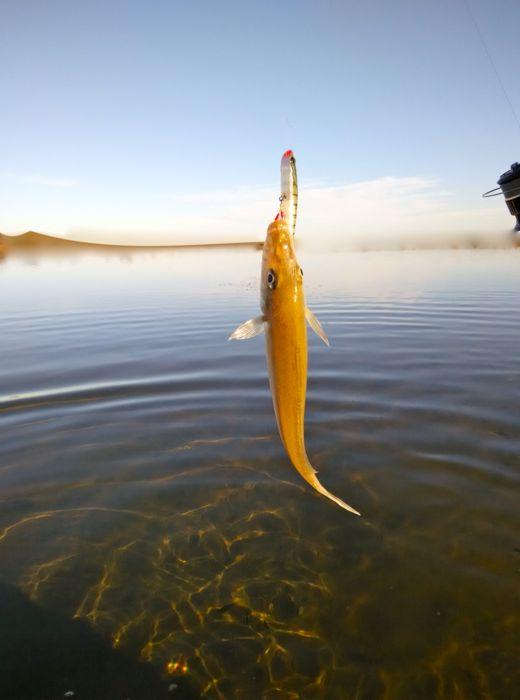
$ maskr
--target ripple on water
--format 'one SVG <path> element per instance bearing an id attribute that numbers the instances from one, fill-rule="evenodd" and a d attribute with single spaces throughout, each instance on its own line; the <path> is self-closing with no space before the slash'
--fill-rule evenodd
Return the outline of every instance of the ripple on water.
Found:
<path id="1" fill-rule="evenodd" d="M 3 577 L 44 609 L 88 622 L 117 648 L 160 669 L 165 681 L 196 697 L 221 698 L 512 698 L 517 687 L 518 509 L 520 289 L 515 281 L 503 292 L 481 289 L 467 267 L 468 290 L 452 279 L 444 290 L 400 296 L 315 295 L 313 307 L 332 340 L 330 351 L 310 338 L 307 434 L 308 451 L 326 486 L 363 512 L 362 519 L 350 517 L 313 493 L 292 469 L 282 451 L 272 413 L 261 338 L 244 345 L 225 342 L 230 329 L 256 313 L 256 293 L 239 301 L 236 287 L 191 298 L 172 281 L 155 305 L 142 302 L 140 266 L 133 265 L 135 292 L 129 287 L 124 301 L 107 285 L 103 304 L 78 303 L 77 308 L 45 308 L 45 290 L 41 292 L 37 311 L 29 304 L 3 319 L 5 355 L 0 372 L 0 564 Z M 489 261 L 500 280 L 500 255 Z M 392 288 L 406 287 L 405 276 L 392 280 Z"/>

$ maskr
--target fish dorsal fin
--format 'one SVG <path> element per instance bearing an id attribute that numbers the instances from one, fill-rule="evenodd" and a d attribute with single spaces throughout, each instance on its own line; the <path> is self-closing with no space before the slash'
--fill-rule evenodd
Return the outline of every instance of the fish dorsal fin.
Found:
<path id="1" fill-rule="evenodd" d="M 243 323 L 238 326 L 228 338 L 228 340 L 242 340 L 252 338 L 260 334 L 264 331 L 264 325 L 265 319 L 263 315 L 260 315 Z"/>
<path id="2" fill-rule="evenodd" d="M 310 309 L 307 306 L 305 310 L 306 319 L 309 325 L 312 329 L 323 341 L 327 346 L 331 346 L 330 345 L 329 341 L 320 323 L 316 317 Z"/>

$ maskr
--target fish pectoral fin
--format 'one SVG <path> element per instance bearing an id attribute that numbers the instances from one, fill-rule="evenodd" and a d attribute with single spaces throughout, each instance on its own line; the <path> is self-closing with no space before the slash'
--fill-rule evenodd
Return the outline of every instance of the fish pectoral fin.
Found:
<path id="1" fill-rule="evenodd" d="M 261 334 L 264 330 L 265 317 L 261 315 L 242 323 L 238 326 L 228 338 L 228 340 L 242 340 L 251 338 Z"/>
<path id="2" fill-rule="evenodd" d="M 330 345 L 329 341 L 320 323 L 316 317 L 310 309 L 307 306 L 305 310 L 306 319 L 309 325 L 312 329 L 323 341 L 327 346 L 331 346 Z"/>

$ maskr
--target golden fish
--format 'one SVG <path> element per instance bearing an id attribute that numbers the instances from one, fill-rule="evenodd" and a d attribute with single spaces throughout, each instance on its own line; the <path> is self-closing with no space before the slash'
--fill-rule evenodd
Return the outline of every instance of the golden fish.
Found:
<path id="1" fill-rule="evenodd" d="M 306 452 L 304 437 L 304 422 L 307 376 L 307 346 L 306 321 L 328 346 L 328 340 L 319 322 L 311 311 L 305 306 L 303 284 L 303 273 L 297 262 L 292 235 L 286 220 L 282 215 L 269 225 L 263 251 L 261 289 L 261 315 L 242 324 L 232 333 L 229 339 L 245 339 L 253 337 L 265 330 L 267 360 L 272 398 L 280 435 L 287 453 L 293 465 L 306 481 L 320 493 L 350 512 L 360 515 L 356 510 L 325 489 L 318 479 L 316 471 L 311 465 Z"/>

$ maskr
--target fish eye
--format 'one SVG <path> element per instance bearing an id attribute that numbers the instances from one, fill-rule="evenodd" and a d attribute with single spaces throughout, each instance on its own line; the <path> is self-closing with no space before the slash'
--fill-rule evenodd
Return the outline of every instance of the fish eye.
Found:
<path id="1" fill-rule="evenodd" d="M 276 273 L 271 268 L 268 272 L 267 277 L 267 284 L 270 289 L 275 289 L 277 284 L 277 280 Z"/>

